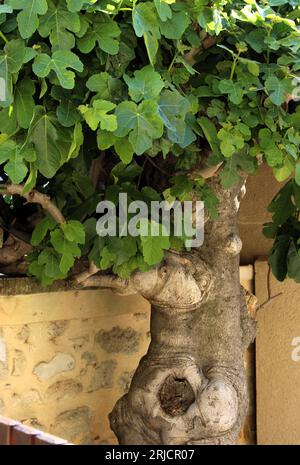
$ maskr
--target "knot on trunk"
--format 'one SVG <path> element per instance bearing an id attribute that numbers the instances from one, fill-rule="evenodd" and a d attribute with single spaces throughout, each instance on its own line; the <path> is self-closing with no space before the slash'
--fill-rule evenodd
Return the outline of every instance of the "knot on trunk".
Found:
<path id="1" fill-rule="evenodd" d="M 183 415 L 187 411 L 191 404 L 195 401 L 195 397 L 194 392 L 190 384 L 186 378 L 180 378 L 173 375 L 169 375 L 165 380 L 160 389 L 159 394 L 159 398 L 160 404 L 164 412 L 168 415 L 172 417 Z"/>
<path id="2" fill-rule="evenodd" d="M 225 249 L 228 255 L 235 256 L 239 254 L 242 248 L 242 242 L 240 238 L 237 234 L 230 234 L 232 235 L 228 236 L 227 241 L 225 245 Z"/>
<path id="3" fill-rule="evenodd" d="M 140 444 L 186 444 L 196 442 L 200 443 L 212 437 L 216 441 L 222 440 L 226 441 L 226 436 L 237 422 L 239 406 L 238 395 L 234 386 L 228 379 L 219 376 L 210 378 L 205 377 L 192 358 L 179 358 L 173 357 L 168 359 L 169 367 L 163 359 L 160 364 L 157 359 L 152 361 L 153 365 L 144 366 L 142 371 L 138 370 L 133 382 L 131 391 L 119 401 L 110 416 L 111 426 L 123 444 L 128 444 L 129 437 L 135 429 Z M 151 424 L 151 432 L 148 431 Z"/>
<path id="4" fill-rule="evenodd" d="M 204 262 L 199 264 L 196 270 L 192 267 L 167 262 L 157 268 L 153 269 L 146 273 L 137 273 L 133 278 L 133 284 L 136 290 L 148 300 L 153 305 L 162 308 L 168 308 L 172 307 L 183 310 L 197 308 L 207 294 L 212 284 L 212 276 L 211 272 Z"/>

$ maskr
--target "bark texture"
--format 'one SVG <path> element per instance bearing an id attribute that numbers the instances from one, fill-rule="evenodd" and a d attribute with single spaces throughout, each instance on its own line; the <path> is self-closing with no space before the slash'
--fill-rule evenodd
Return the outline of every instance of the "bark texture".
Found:
<path id="1" fill-rule="evenodd" d="M 141 361 L 132 381 L 129 392 L 118 401 L 110 416 L 111 427 L 119 439 L 120 444 L 232 444 L 236 443 L 247 409 L 248 401 L 243 362 L 243 354 L 253 337 L 253 327 L 248 317 L 244 296 L 239 283 L 239 254 L 241 247 L 237 226 L 237 216 L 242 184 L 225 192 L 216 181 L 210 181 L 220 200 L 219 216 L 217 220 L 206 224 L 204 246 L 178 257 L 168 257 L 163 265 L 143 275 L 136 274 L 129 285 L 151 302 L 151 342 L 147 354 Z"/>

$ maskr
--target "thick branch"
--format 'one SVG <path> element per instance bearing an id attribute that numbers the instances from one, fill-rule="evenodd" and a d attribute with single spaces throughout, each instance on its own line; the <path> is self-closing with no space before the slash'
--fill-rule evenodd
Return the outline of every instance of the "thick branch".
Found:
<path id="1" fill-rule="evenodd" d="M 24 185 L 6 184 L 0 186 L 0 193 L 3 195 L 18 195 L 23 197 L 30 203 L 36 203 L 41 205 L 43 209 L 49 213 L 57 223 L 61 224 L 67 222 L 61 212 L 52 200 L 48 196 L 37 191 L 33 190 L 26 194 L 25 195 L 23 191 Z"/>
<path id="2" fill-rule="evenodd" d="M 131 279 L 123 279 L 118 277 L 114 275 L 96 274 L 91 275 L 90 271 L 86 271 L 77 276 L 73 280 L 74 282 L 85 288 L 98 288 L 111 289 L 112 291 L 122 295 L 130 295 L 135 294 L 138 292 L 134 287 Z"/>
<path id="3" fill-rule="evenodd" d="M 183 257 L 182 260 L 176 258 L 174 254 L 167 254 L 165 261 L 158 266 L 144 273 L 138 271 L 134 273 L 127 279 L 123 279 L 117 276 L 106 274 L 96 274 L 86 278 L 88 271 L 83 275 L 76 276 L 74 281 L 84 287 L 108 288 L 121 295 L 130 295 L 138 293 L 148 300 L 153 304 L 165 306 L 164 302 L 179 306 L 193 308 L 202 300 L 208 289 L 210 284 L 210 277 L 209 272 L 203 264 L 196 270 L 191 261 Z M 199 273 L 203 275 L 198 283 L 198 281 L 195 274 Z M 185 289 L 184 294 L 181 289 Z"/>
<path id="4" fill-rule="evenodd" d="M 209 36 L 203 40 L 201 47 L 193 48 L 186 54 L 184 56 L 185 61 L 190 65 L 192 66 L 197 62 L 196 58 L 199 54 L 212 47 L 216 44 L 217 40 L 215 37 L 211 37 Z"/>
<path id="5" fill-rule="evenodd" d="M 2 264 L 0 264 L 0 273 L 4 275 L 17 276 L 15 275 L 25 276 L 27 273 L 28 263 L 24 260 L 20 260 L 22 261 L 12 263 L 12 264 L 2 266 Z"/>
<path id="6" fill-rule="evenodd" d="M 12 235 L 11 234 L 0 249 L 0 265 L 8 266 L 16 263 L 23 259 L 24 256 L 32 251 L 32 246 L 18 238 L 17 238 Z"/>

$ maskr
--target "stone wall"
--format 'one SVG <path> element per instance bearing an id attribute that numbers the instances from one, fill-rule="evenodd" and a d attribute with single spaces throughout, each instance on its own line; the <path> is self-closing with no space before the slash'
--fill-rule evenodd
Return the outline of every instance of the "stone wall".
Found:
<path id="1" fill-rule="evenodd" d="M 146 352 L 149 342 L 149 307 L 146 301 L 138 297 L 118 297 L 108 291 L 89 290 L 77 292 L 72 291 L 10 296 L 0 296 L 0 414 L 79 444 L 112 444 L 117 442 L 109 426 L 107 416 L 120 396 L 127 390 L 133 373 L 142 354 Z"/>
<path id="2" fill-rule="evenodd" d="M 0 295 L 0 413 L 28 425 L 61 437 L 76 444 L 117 444 L 116 438 L 109 427 L 108 416 L 118 398 L 128 390 L 131 378 L 140 359 L 147 349 L 149 342 L 149 321 L 150 311 L 149 304 L 139 296 L 119 297 L 108 291 L 87 290 L 81 291 L 65 291 L 41 292 L 28 294 L 28 288 L 24 294 L 23 283 L 31 280 L 6 280 L 6 289 L 1 291 L 3 284 L 3 278 L 0 282 L 0 294 L 17 294 L 15 295 Z M 248 417 L 241 439 L 241 443 L 251 443 L 251 422 Z M 243 284 L 251 290 L 251 275 L 243 278 Z M 248 376 L 252 371 L 251 364 L 247 363 Z M 33 288 L 34 293 L 39 289 Z"/>

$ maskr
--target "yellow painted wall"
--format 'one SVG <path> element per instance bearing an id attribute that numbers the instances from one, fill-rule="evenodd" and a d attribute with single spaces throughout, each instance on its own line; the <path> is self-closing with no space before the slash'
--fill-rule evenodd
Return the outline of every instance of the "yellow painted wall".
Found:
<path id="1" fill-rule="evenodd" d="M 0 296 L 0 413 L 7 416 L 77 443 L 94 443 L 111 444 L 117 441 L 109 427 L 107 415 L 112 409 L 117 399 L 126 391 L 128 384 L 142 354 L 146 352 L 149 342 L 149 306 L 145 300 L 139 297 L 118 297 L 108 291 L 75 291 L 12 296 Z"/>

